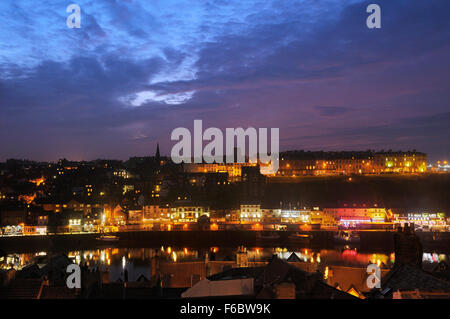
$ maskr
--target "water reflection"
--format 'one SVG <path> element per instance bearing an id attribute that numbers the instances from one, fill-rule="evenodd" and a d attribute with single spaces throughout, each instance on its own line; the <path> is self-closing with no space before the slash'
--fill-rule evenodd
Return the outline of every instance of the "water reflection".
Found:
<path id="1" fill-rule="evenodd" d="M 19 270 L 28 265 L 35 263 L 39 266 L 45 265 L 49 256 L 55 253 L 64 253 L 74 262 L 87 267 L 92 270 L 97 269 L 108 272 L 110 281 L 123 280 L 125 268 L 128 272 L 130 281 L 138 280 L 139 276 L 151 277 L 152 261 L 156 258 L 160 261 L 175 263 L 206 261 L 236 261 L 237 248 L 210 247 L 202 249 L 193 249 L 186 247 L 162 246 L 158 248 L 109 248 L 79 251 L 57 252 L 42 252 L 18 254 L 8 254 L 0 260 L 0 269 L 14 269 Z M 365 267 L 374 262 L 383 268 L 391 268 L 395 260 L 394 252 L 372 253 L 361 253 L 357 249 L 346 247 L 339 249 L 324 249 L 320 250 L 304 249 L 295 249 L 278 247 L 272 248 L 251 247 L 245 249 L 247 256 L 248 262 L 263 262 L 275 255 L 282 259 L 289 259 L 295 252 L 294 260 L 302 262 L 316 264 L 321 270 L 329 266 Z M 444 254 L 428 253 L 423 253 L 423 261 L 424 269 L 433 267 L 441 261 L 448 261 L 449 256 Z"/>

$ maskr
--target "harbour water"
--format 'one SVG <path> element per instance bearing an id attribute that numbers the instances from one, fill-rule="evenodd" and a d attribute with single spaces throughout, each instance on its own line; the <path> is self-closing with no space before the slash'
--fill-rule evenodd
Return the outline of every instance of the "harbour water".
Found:
<path id="1" fill-rule="evenodd" d="M 171 264 L 172 269 L 187 263 L 192 263 L 209 261 L 220 262 L 235 262 L 239 247 L 208 247 L 198 248 L 167 246 L 158 246 L 160 247 L 130 248 L 104 247 L 87 250 L 57 251 L 39 251 L 23 253 L 9 253 L 0 260 L 0 268 L 5 270 L 11 268 L 19 270 L 32 264 L 45 265 L 50 257 L 55 255 L 64 254 L 74 262 L 86 266 L 93 271 L 98 269 L 109 273 L 109 282 L 124 280 L 124 273 L 126 268 L 129 281 L 137 281 L 142 275 L 147 279 L 151 278 L 152 259 L 156 256 L 165 264 Z M 275 255 L 283 260 L 294 257 L 296 261 L 311 264 L 316 270 L 321 271 L 330 266 L 338 266 L 364 268 L 369 264 L 376 263 L 383 269 L 388 269 L 392 267 L 395 261 L 395 255 L 392 251 L 360 252 L 357 248 L 348 247 L 336 247 L 332 249 L 291 248 L 281 247 L 245 247 L 248 262 L 252 263 L 265 262 Z M 440 261 L 449 262 L 450 255 L 433 252 L 423 252 L 423 269 L 432 271 Z"/>

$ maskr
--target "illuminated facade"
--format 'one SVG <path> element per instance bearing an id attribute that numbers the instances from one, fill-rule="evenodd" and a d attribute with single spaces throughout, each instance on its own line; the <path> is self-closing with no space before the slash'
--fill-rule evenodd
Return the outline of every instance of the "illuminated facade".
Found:
<path id="1" fill-rule="evenodd" d="M 240 221 L 249 222 L 259 222 L 261 221 L 263 216 L 263 212 L 259 204 L 257 205 L 253 205 L 243 204 L 245 205 L 240 205 L 240 213 L 239 215 Z"/>
<path id="2" fill-rule="evenodd" d="M 281 209 L 261 209 L 262 213 L 262 216 L 261 220 L 262 222 L 271 223 L 280 223 L 281 221 L 281 213 L 282 213 Z"/>
<path id="3" fill-rule="evenodd" d="M 49 203 L 39 204 L 42 206 L 43 210 L 47 212 L 51 211 L 56 213 L 60 213 L 64 210 L 83 211 L 83 214 L 86 215 L 92 212 L 93 209 L 101 209 L 110 210 L 111 208 L 109 204 L 103 203 L 97 203 L 91 202 L 85 203 L 79 202 L 75 200 L 72 200 L 66 203 Z"/>
<path id="4" fill-rule="evenodd" d="M 344 156 L 341 158 L 335 155 L 333 156 L 322 155 L 325 157 L 331 157 L 333 158 L 300 159 L 281 157 L 278 171 L 274 176 L 285 176 L 289 177 L 306 176 L 322 176 L 339 175 L 362 174 L 401 173 L 423 173 L 427 171 L 427 158 L 426 154 L 418 152 L 388 152 L 384 153 L 368 153 L 364 155 L 354 156 Z M 190 163 L 184 165 L 185 172 L 194 173 L 228 173 L 229 181 L 238 181 L 242 175 L 242 167 L 247 166 L 256 166 L 256 163 L 224 163 L 200 164 Z"/>
<path id="5" fill-rule="evenodd" d="M 380 153 L 376 154 L 374 159 L 376 167 L 378 168 L 380 172 L 405 173 L 423 173 L 427 171 L 427 158 L 426 154 L 422 153 L 412 152 L 398 152 L 394 153 L 390 152 L 391 153 Z"/>
<path id="6" fill-rule="evenodd" d="M 179 207 L 174 207 L 170 208 L 170 217 L 172 221 L 177 222 L 196 222 L 199 217 L 203 215 L 210 217 L 210 212 L 208 207 L 198 206 L 177 206 Z"/>
<path id="7" fill-rule="evenodd" d="M 323 226 L 335 226 L 337 223 L 335 217 L 331 214 L 326 213 L 323 211 L 317 209 L 310 212 L 310 219 L 309 223 L 312 224 L 319 224 Z"/>
<path id="8" fill-rule="evenodd" d="M 401 173 L 423 173 L 427 171 L 427 159 L 426 154 L 415 152 L 391 152 L 387 153 L 376 153 L 370 156 L 357 157 L 355 156 L 342 158 L 324 159 L 290 159 L 282 157 L 280 163 L 280 167 L 276 176 L 285 176 L 289 177 L 306 176 L 323 176 L 338 175 L 361 174 Z"/>
<path id="9" fill-rule="evenodd" d="M 371 208 L 357 208 L 354 207 L 350 208 L 323 208 L 323 214 L 333 218 L 339 224 L 349 226 L 358 224 L 362 223 L 381 222 L 385 222 L 388 218 L 387 212 L 385 208 L 379 208 L 375 207 Z"/>
<path id="10" fill-rule="evenodd" d="M 111 209 L 110 212 L 109 216 L 107 216 L 107 218 L 109 221 L 109 223 L 116 225 L 125 225 L 127 216 L 123 208 L 119 205 L 118 205 L 113 208 L 115 209 Z"/>
<path id="11" fill-rule="evenodd" d="M 291 210 L 281 210 L 280 215 L 282 224 L 283 223 L 310 223 L 311 219 L 311 215 L 312 211 L 308 210 L 299 210 L 293 209 Z"/>
<path id="12" fill-rule="evenodd" d="M 379 169 L 374 165 L 374 161 L 372 157 L 362 159 L 358 158 L 344 159 L 339 159 L 332 162 L 336 164 L 336 170 L 337 174 L 341 174 L 345 175 L 350 174 L 373 174 L 380 173 Z"/>
<path id="13" fill-rule="evenodd" d="M 252 163 L 210 163 L 212 164 L 204 163 L 184 163 L 184 171 L 188 173 L 227 173 L 228 175 L 229 181 L 237 181 L 241 179 L 242 173 L 242 167 L 251 166 L 255 166 L 258 164 Z"/>
<path id="14" fill-rule="evenodd" d="M 129 209 L 128 212 L 128 223 L 131 224 L 139 224 L 143 222 L 143 210 L 141 209 L 135 208 L 133 209 Z"/>
<path id="15" fill-rule="evenodd" d="M 400 223 L 402 225 L 405 223 L 413 223 L 418 226 L 424 229 L 440 229 L 444 230 L 447 226 L 446 214 L 442 212 L 434 213 L 419 213 L 413 212 L 403 216 L 397 215 L 399 214 L 394 215 L 396 223 Z"/>
<path id="16" fill-rule="evenodd" d="M 316 161 L 312 160 L 285 160 L 283 157 L 280 162 L 280 166 L 277 175 L 286 176 L 294 176 L 315 175 L 314 173 L 317 167 L 316 165 Z"/>
<path id="17" fill-rule="evenodd" d="M 143 207 L 144 219 L 144 220 L 157 219 L 170 219 L 170 211 L 168 206 L 152 205 L 147 205 Z"/>

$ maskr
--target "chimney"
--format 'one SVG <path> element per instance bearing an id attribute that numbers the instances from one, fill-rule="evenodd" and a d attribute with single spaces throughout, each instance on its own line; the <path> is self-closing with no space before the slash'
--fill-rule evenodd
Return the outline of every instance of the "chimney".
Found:
<path id="1" fill-rule="evenodd" d="M 414 224 L 405 224 L 403 228 L 399 227 L 397 231 L 394 235 L 395 259 L 395 267 L 406 264 L 415 267 L 422 268 L 422 264 L 423 250 L 419 237 L 414 233 Z"/>

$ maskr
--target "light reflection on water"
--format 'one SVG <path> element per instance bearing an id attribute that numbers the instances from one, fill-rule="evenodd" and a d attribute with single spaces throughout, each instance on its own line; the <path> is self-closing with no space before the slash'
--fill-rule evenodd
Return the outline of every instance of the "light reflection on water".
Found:
<path id="1" fill-rule="evenodd" d="M 109 248 L 80 251 L 57 252 L 64 253 L 77 264 L 85 265 L 91 269 L 109 270 L 109 277 L 110 281 L 124 280 L 124 271 L 127 270 L 130 281 L 135 281 L 142 275 L 150 279 L 152 257 L 158 256 L 160 260 L 179 263 L 191 261 L 203 261 L 207 259 L 221 261 L 235 261 L 237 248 L 226 248 L 212 247 L 201 249 L 192 249 L 185 247 L 163 247 L 157 248 Z M 246 248 L 249 263 L 265 261 L 275 255 L 282 259 L 288 259 L 294 251 L 299 260 L 308 263 L 315 263 L 322 268 L 326 266 L 366 267 L 369 263 L 377 263 L 383 268 L 391 268 L 395 260 L 394 253 L 362 253 L 354 249 L 320 249 L 322 250 L 279 248 Z M 39 252 L 37 253 L 9 254 L 0 261 L 0 269 L 20 269 L 33 263 L 46 264 L 48 252 Z M 448 261 L 449 256 L 444 254 L 423 253 L 423 269 L 432 269 L 441 261 Z"/>

